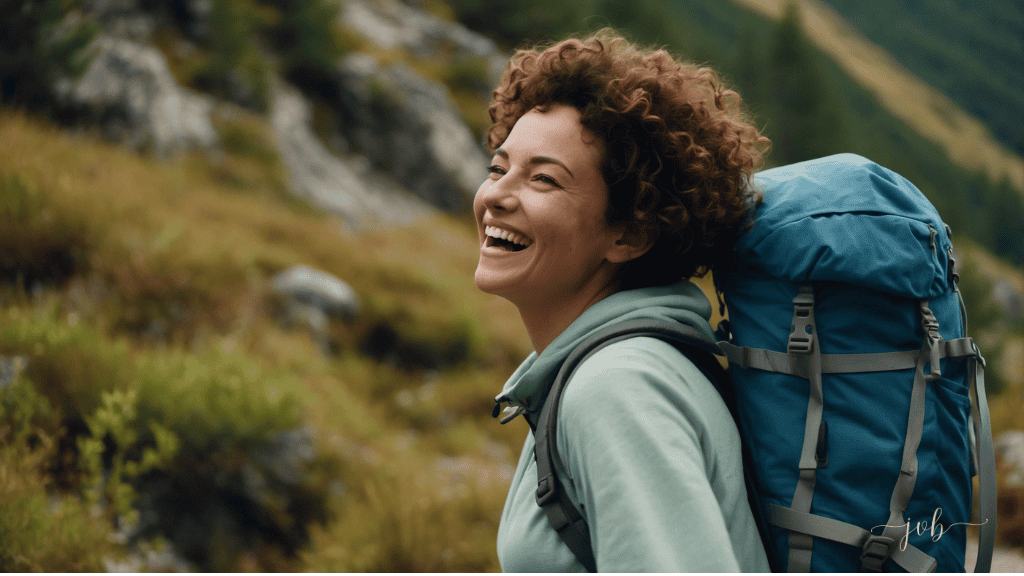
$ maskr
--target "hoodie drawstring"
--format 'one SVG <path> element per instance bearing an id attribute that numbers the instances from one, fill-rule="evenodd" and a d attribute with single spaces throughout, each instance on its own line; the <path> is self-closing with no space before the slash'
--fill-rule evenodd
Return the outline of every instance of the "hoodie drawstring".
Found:
<path id="1" fill-rule="evenodd" d="M 526 412 L 525 408 L 521 406 L 514 406 L 510 404 L 502 412 L 501 405 L 504 402 L 509 402 L 508 399 L 495 399 L 495 405 L 492 411 L 492 417 L 497 418 L 500 413 L 504 413 L 499 424 L 506 424 L 518 416 Z"/>

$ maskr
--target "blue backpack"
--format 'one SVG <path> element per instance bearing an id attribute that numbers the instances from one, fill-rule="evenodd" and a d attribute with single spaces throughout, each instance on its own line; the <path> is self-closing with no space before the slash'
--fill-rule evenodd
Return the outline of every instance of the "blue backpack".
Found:
<path id="1" fill-rule="evenodd" d="M 636 321 L 612 327 L 592 336 L 568 357 L 552 386 L 537 424 L 538 501 L 563 540 L 589 570 L 596 571 L 586 523 L 566 496 L 554 471 L 557 410 L 562 390 L 576 366 L 601 347 L 621 339 L 647 334 L 675 343 L 718 387 L 735 417 L 743 443 L 748 493 L 773 570 L 797 572 L 873 571 L 963 572 L 967 530 L 972 515 L 972 475 L 979 474 L 980 545 L 976 571 L 988 571 L 995 537 L 995 468 L 983 374 L 984 360 L 972 339 L 966 336 L 967 318 L 959 292 L 948 230 L 924 195 L 905 178 L 858 155 L 842 154 L 763 171 L 754 180 L 764 195 L 752 228 L 738 239 L 733 260 L 714 274 L 730 318 L 719 327 L 719 343 L 708 342 L 679 324 Z M 728 377 L 711 358 L 713 352 L 728 357 Z"/>

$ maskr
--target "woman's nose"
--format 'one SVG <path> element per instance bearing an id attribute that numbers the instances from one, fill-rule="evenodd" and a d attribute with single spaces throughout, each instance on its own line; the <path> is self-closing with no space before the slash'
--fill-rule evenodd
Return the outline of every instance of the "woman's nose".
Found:
<path id="1" fill-rule="evenodd" d="M 490 183 L 483 187 L 480 193 L 485 207 L 491 210 L 498 211 L 509 212 L 515 210 L 519 204 L 518 196 L 511 185 L 510 187 L 507 176 Z"/>

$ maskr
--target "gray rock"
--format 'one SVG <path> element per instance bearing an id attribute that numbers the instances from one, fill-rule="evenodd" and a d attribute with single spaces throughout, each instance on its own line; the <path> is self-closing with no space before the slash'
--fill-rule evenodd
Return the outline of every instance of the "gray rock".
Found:
<path id="1" fill-rule="evenodd" d="M 1006 431 L 995 439 L 995 447 L 996 455 L 1001 467 L 1009 471 L 1005 481 L 1009 485 L 1024 485 L 1024 431 Z"/>
<path id="2" fill-rule="evenodd" d="M 483 62 L 487 75 L 484 97 L 497 85 L 508 59 L 508 55 L 502 53 L 494 42 L 456 22 L 446 21 L 395 0 L 379 0 L 372 2 L 364 0 L 347 0 L 342 2 L 342 8 L 340 12 L 341 24 L 362 34 L 378 46 L 386 50 L 402 49 L 421 59 L 431 59 L 444 58 L 450 61 L 472 58 Z"/>
<path id="3" fill-rule="evenodd" d="M 218 145 L 218 136 L 211 123 L 212 100 L 177 86 L 163 55 L 154 47 L 101 34 L 93 44 L 96 54 L 86 72 L 79 80 L 61 79 L 55 84 L 56 92 L 64 107 L 77 113 L 77 121 L 83 123 L 98 122 L 109 139 L 127 143 L 132 149 L 152 151 L 156 156 L 166 156 L 189 148 L 212 149 Z"/>
<path id="4" fill-rule="evenodd" d="M 1007 320 L 1016 320 L 1024 317 L 1024 295 L 1017 291 L 1011 282 L 1005 279 L 1000 279 L 995 284 L 992 291 L 992 295 L 993 299 Z"/>
<path id="5" fill-rule="evenodd" d="M 354 148 L 365 154 L 375 167 L 386 173 L 427 203 L 445 210 L 459 210 L 469 206 L 477 187 L 486 177 L 486 155 L 460 117 L 445 86 L 425 79 L 403 64 L 384 67 L 371 55 L 353 52 L 337 65 L 335 81 L 338 100 L 333 103 L 338 116 L 341 136 Z"/>
<path id="6" fill-rule="evenodd" d="M 334 342 L 330 328 L 330 319 L 335 318 L 345 321 L 353 320 L 360 313 L 360 305 L 356 294 L 346 283 L 327 273 L 304 266 L 298 265 L 278 274 L 272 281 L 272 288 L 283 306 L 283 315 L 277 319 L 284 327 L 302 327 L 308 329 L 312 337 L 325 355 L 331 355 L 334 351 Z"/>
<path id="7" fill-rule="evenodd" d="M 402 193 L 400 186 L 384 176 L 370 171 L 368 162 L 364 157 L 355 155 L 333 156 L 310 130 L 310 105 L 298 91 L 277 80 L 272 85 L 272 122 L 281 159 L 289 172 L 291 192 L 310 203 L 340 216 L 353 228 L 360 228 L 377 223 L 407 223 L 433 212 L 433 208 L 406 192 Z"/>
<path id="8" fill-rule="evenodd" d="M 0 392 L 10 389 L 19 376 L 28 366 L 28 356 L 0 356 Z"/>
<path id="9" fill-rule="evenodd" d="M 360 310 L 360 304 L 354 291 L 344 282 L 330 274 L 301 265 L 297 265 L 278 274 L 272 281 L 272 287 L 276 293 L 295 303 L 319 310 L 326 316 L 347 320 L 355 318 Z"/>

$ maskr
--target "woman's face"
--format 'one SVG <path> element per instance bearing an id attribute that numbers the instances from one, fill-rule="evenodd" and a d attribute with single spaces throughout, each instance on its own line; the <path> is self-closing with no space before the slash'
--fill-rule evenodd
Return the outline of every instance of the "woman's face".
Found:
<path id="1" fill-rule="evenodd" d="M 598 272 L 610 265 L 604 256 L 621 235 L 606 224 L 607 188 L 600 172 L 602 146 L 598 139 L 581 125 L 579 111 L 567 105 L 553 105 L 545 112 L 534 109 L 520 118 L 493 157 L 490 177 L 478 189 L 474 203 L 480 243 L 480 255 L 474 281 L 481 290 L 504 297 L 516 304 L 532 302 L 559 303 L 584 291 L 588 284 L 605 277 Z"/>

